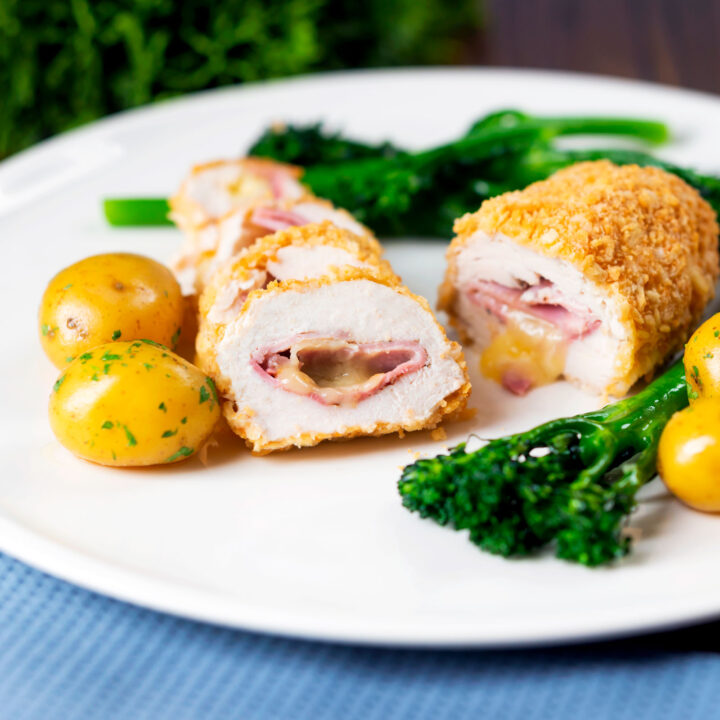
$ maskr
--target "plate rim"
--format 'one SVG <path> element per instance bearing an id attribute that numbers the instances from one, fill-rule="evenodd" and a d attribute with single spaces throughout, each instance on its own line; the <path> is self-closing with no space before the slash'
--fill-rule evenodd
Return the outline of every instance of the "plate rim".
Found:
<path id="1" fill-rule="evenodd" d="M 224 601 L 220 592 L 197 590 L 179 581 L 165 580 L 140 571 L 123 568 L 109 560 L 103 561 L 32 531 L 0 512 L 0 543 L 3 552 L 41 572 L 109 599 L 189 620 L 237 630 L 306 641 L 348 644 L 370 647 L 461 650 L 474 649 L 495 650 L 548 647 L 614 640 L 662 631 L 668 631 L 717 619 L 720 615 L 720 595 L 703 595 L 702 600 L 674 606 L 674 612 L 647 612 L 642 622 L 622 616 L 593 630 L 582 627 L 530 631 L 523 626 L 511 633 L 504 624 L 502 632 L 494 631 L 492 623 L 482 623 L 469 630 L 466 623 L 451 632 L 444 627 L 438 632 L 418 633 L 414 627 L 411 634 L 398 632 L 386 623 L 379 631 L 377 619 L 368 627 L 361 624 L 334 621 L 330 624 L 317 616 L 299 615 L 272 609 L 258 612 L 257 606 L 247 605 L 230 595 Z"/>

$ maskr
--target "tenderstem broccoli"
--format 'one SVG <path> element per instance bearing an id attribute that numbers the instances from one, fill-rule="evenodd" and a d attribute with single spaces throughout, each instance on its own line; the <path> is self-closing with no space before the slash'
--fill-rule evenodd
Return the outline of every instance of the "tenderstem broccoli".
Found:
<path id="1" fill-rule="evenodd" d="M 248 152 L 253 155 L 263 155 L 306 167 L 305 181 L 315 193 L 350 211 L 381 236 L 450 236 L 454 219 L 465 212 L 474 210 L 505 181 L 487 170 L 499 157 L 511 164 L 513 158 L 522 158 L 534 148 L 546 148 L 554 138 L 569 135 L 616 135 L 652 143 L 663 143 L 668 137 L 667 127 L 660 122 L 631 118 L 595 117 L 542 117 L 528 115 L 515 110 L 504 110 L 487 115 L 472 125 L 468 132 L 457 140 L 426 150 L 414 152 L 390 144 L 368 145 L 331 133 L 323 133 L 319 127 L 277 127 L 267 132 Z"/>
<path id="2" fill-rule="evenodd" d="M 665 124 L 648 120 L 616 118 L 573 117 L 537 117 L 510 110 L 489 114 L 477 122 L 460 139 L 426 150 L 412 152 L 389 143 L 368 144 L 325 131 L 319 126 L 272 126 L 247 152 L 306 167 L 304 181 L 314 193 L 348 210 L 382 236 L 448 237 L 454 219 L 465 212 L 476 209 L 485 198 L 506 188 L 514 165 L 534 149 L 549 148 L 552 139 L 563 135 L 584 134 L 616 135 L 653 143 L 664 142 L 668 134 Z M 144 205 L 137 200 L 120 198 L 105 200 L 106 217 L 112 225 L 137 225 L 168 224 L 165 199 L 144 199 Z"/>
<path id="3" fill-rule="evenodd" d="M 478 450 L 467 453 L 465 442 L 451 449 L 448 454 L 419 460 L 404 468 L 398 486 L 404 507 L 440 524 L 469 532 L 469 539 L 481 549 L 506 557 L 529 555 L 546 546 L 552 546 L 557 557 L 589 566 L 598 566 L 625 555 L 630 550 L 630 538 L 624 532 L 625 521 L 637 504 L 637 491 L 655 475 L 658 444 L 663 428 L 673 413 L 688 405 L 683 363 L 679 361 L 639 393 L 596 411 L 551 421 L 525 432 L 492 440 Z"/>

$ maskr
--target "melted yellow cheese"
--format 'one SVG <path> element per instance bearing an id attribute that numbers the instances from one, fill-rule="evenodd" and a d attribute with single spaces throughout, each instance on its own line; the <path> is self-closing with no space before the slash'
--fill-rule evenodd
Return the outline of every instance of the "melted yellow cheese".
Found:
<path id="1" fill-rule="evenodd" d="M 256 200 L 273 199 L 273 194 L 271 185 L 266 179 L 250 173 L 244 173 L 236 180 L 226 185 L 226 189 L 229 194 L 237 198 L 242 198 L 249 201 Z"/>
<path id="2" fill-rule="evenodd" d="M 303 372 L 313 380 L 318 386 L 340 388 L 362 385 L 375 375 L 368 367 L 363 357 L 346 360 L 337 360 L 325 358 L 321 361 L 302 363 Z"/>
<path id="3" fill-rule="evenodd" d="M 485 376 L 502 383 L 506 375 L 510 373 L 527 379 L 533 387 L 553 382 L 562 375 L 566 359 L 567 342 L 562 332 L 548 322 L 520 313 L 511 313 L 504 325 L 498 322 L 493 330 L 493 338 L 482 354 L 480 362 L 481 371 Z"/>
<path id="4" fill-rule="evenodd" d="M 326 350 L 341 349 L 347 344 L 341 341 L 316 340 L 312 339 L 297 343 L 292 349 L 291 357 L 278 367 L 276 377 L 284 389 L 299 395 L 316 395 L 329 404 L 355 404 L 359 395 L 365 392 L 370 391 L 380 383 L 384 373 L 374 373 L 362 356 L 348 359 L 333 358 L 331 351 L 325 358 L 304 362 L 298 357 L 304 350 L 321 349 Z"/>

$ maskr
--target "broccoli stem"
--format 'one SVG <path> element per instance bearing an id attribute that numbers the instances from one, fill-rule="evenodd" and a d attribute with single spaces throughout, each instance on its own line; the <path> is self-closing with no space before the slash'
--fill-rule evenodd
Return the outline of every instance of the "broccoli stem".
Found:
<path id="1" fill-rule="evenodd" d="M 174 225 L 168 217 L 169 208 L 167 200 L 163 198 L 106 198 L 103 203 L 104 213 L 109 224 L 113 226 L 163 226 Z"/>
<path id="2" fill-rule="evenodd" d="M 631 137 L 651 143 L 660 144 L 667 141 L 670 137 L 668 128 L 663 122 L 633 118 L 580 116 L 561 116 L 551 117 L 532 116 L 516 110 L 501 110 L 487 115 L 472 125 L 466 136 L 471 137 L 494 128 L 509 128 L 521 125 L 531 125 L 544 128 L 546 138 L 564 135 L 617 135 Z"/>
<path id="3" fill-rule="evenodd" d="M 336 164 L 366 158 L 388 158 L 410 155 L 410 151 L 388 142 L 372 144 L 345 137 L 341 133 L 323 130 L 322 125 L 317 123 L 307 126 L 277 124 L 267 129 L 249 148 L 248 155 L 270 158 L 279 161 L 304 166 Z M 542 127 L 548 136 L 583 134 L 621 135 L 653 143 L 662 143 L 668 140 L 669 135 L 667 126 L 662 122 L 632 118 L 598 117 L 535 117 L 513 110 L 502 110 L 488 114 L 472 125 L 465 137 L 475 137 L 491 130 L 515 128 L 521 125 Z"/>
<path id="4" fill-rule="evenodd" d="M 589 423 L 596 429 L 602 429 L 597 433 L 592 433 L 580 439 L 581 452 L 588 458 L 597 458 L 592 470 L 595 474 L 600 467 L 604 473 L 612 468 L 617 457 L 631 450 L 634 456 L 639 452 L 655 461 L 660 434 L 666 423 L 675 412 L 687 406 L 688 400 L 683 361 L 679 360 L 672 367 L 641 391 L 623 400 L 606 406 L 600 410 L 575 417 L 582 423 Z M 571 420 L 560 419 L 546 423 L 544 432 L 552 432 L 557 428 L 566 427 Z M 640 481 L 644 482 L 654 477 L 654 463 L 651 476 L 643 476 Z"/>
<path id="5" fill-rule="evenodd" d="M 598 117 L 560 117 L 547 119 L 547 123 L 552 133 L 556 135 L 615 135 L 634 138 L 655 144 L 662 144 L 670 138 L 669 130 L 663 122 L 630 118 Z"/>
<path id="6" fill-rule="evenodd" d="M 525 555 L 552 543 L 558 557 L 590 566 L 606 563 L 629 552 L 630 541 L 622 532 L 624 522 L 635 507 L 637 490 L 655 475 L 658 444 L 663 428 L 671 416 L 688 404 L 683 364 L 679 361 L 639 393 L 600 410 L 551 421 L 526 432 L 493 440 L 475 452 L 466 453 L 464 443 L 454 448 L 446 455 L 420 460 L 404 468 L 398 487 L 404 507 L 439 523 L 469 530 L 471 541 L 483 549 L 505 556 Z"/>
<path id="7" fill-rule="evenodd" d="M 372 178 L 377 182 L 382 180 L 382 175 L 398 168 L 410 167 L 417 171 L 426 170 L 442 163 L 465 162 L 476 162 L 499 155 L 519 147 L 524 149 L 539 140 L 546 141 L 557 136 L 575 134 L 598 134 L 623 135 L 653 142 L 662 142 L 668 138 L 668 128 L 662 123 L 637 119 L 615 118 L 550 117 L 545 118 L 526 116 L 514 111 L 507 111 L 498 115 L 511 117 L 506 123 L 502 121 L 475 125 L 467 135 L 457 140 L 420 152 L 397 152 L 389 156 L 366 157 L 338 164 L 319 165 L 308 170 L 304 178 L 316 193 L 321 189 L 327 194 L 334 192 L 331 183 L 348 178 L 361 177 Z"/>

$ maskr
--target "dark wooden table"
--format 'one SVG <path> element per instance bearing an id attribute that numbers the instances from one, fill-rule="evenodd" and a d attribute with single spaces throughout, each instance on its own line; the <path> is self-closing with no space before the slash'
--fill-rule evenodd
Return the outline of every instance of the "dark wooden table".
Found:
<path id="1" fill-rule="evenodd" d="M 472 64 L 571 70 L 637 78 L 720 93 L 720 0 L 483 0 L 484 29 L 468 47 L 466 61 Z"/>

